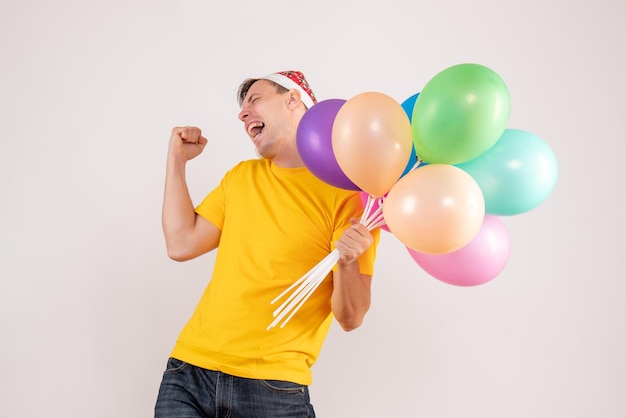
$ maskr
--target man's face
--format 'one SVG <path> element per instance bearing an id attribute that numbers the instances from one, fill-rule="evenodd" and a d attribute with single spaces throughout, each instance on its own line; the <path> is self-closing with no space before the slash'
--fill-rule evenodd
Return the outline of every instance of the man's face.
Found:
<path id="1" fill-rule="evenodd" d="M 287 93 L 278 93 L 276 87 L 272 82 L 265 80 L 259 80 L 251 86 L 242 103 L 242 109 L 238 117 L 242 121 L 246 132 L 256 147 L 258 152 L 262 157 L 271 159 L 278 153 L 288 134 L 291 129 L 290 119 L 288 116 Z"/>

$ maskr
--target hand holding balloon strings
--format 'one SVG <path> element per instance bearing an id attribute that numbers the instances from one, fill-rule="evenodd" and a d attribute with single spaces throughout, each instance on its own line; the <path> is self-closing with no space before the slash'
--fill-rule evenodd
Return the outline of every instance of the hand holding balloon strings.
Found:
<path id="1" fill-rule="evenodd" d="M 338 261 L 340 257 L 339 250 L 336 248 L 314 267 L 269 303 L 272 305 L 286 296 L 292 289 L 296 288 L 290 296 L 273 312 L 274 320 L 268 327 L 267 330 L 274 327 L 284 319 L 280 327 L 283 328 L 323 281 Z M 385 224 L 382 211 L 385 197 L 375 197 L 370 194 L 361 218 L 360 223 L 366 226 L 369 232 Z"/>

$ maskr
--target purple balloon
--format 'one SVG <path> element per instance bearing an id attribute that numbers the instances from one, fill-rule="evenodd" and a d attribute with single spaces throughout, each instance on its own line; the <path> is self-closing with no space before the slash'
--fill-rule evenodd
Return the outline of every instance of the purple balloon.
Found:
<path id="1" fill-rule="evenodd" d="M 340 99 L 328 99 L 317 103 L 304 114 L 297 128 L 296 139 L 298 151 L 304 163 L 311 172 L 321 180 L 338 188 L 360 191 L 361 189 L 350 180 L 341 169 L 336 160 L 332 147 L 332 127 L 337 113 L 346 100 Z"/>

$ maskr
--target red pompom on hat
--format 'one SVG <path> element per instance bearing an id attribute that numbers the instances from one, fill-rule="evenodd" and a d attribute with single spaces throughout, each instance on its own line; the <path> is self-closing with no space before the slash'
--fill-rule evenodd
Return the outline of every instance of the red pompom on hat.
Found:
<path id="1" fill-rule="evenodd" d="M 302 101 L 309 110 L 313 105 L 317 103 L 317 100 L 303 73 L 299 71 L 281 71 L 258 78 L 271 81 L 289 90 L 296 89 L 300 92 Z"/>

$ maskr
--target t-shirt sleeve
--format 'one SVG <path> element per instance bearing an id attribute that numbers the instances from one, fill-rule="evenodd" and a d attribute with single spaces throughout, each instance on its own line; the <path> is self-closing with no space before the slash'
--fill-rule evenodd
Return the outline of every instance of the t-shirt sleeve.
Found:
<path id="1" fill-rule="evenodd" d="M 232 174 L 232 170 L 227 172 L 220 182 L 218 186 L 209 193 L 195 209 L 196 213 L 217 227 L 218 229 L 222 230 L 223 228 L 225 217 L 225 205 L 229 180 Z"/>

